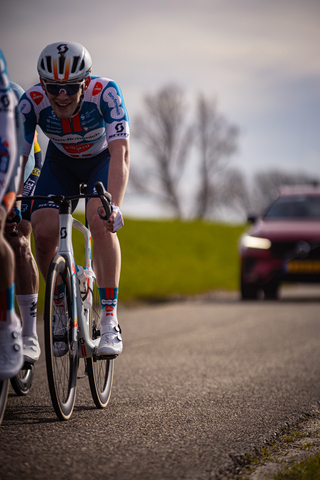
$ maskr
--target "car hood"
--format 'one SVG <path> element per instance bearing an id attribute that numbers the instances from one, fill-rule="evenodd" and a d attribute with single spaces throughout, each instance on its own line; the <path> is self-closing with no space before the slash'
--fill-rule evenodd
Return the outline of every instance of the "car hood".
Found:
<path id="1" fill-rule="evenodd" d="M 305 240 L 320 240 L 320 220 L 289 220 L 259 219 L 248 232 L 251 235 L 270 239 L 272 241 L 292 241 L 304 239 Z"/>

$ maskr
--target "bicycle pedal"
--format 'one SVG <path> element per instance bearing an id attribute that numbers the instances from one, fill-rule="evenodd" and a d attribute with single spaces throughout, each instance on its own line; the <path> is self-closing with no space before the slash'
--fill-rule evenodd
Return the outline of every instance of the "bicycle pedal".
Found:
<path id="1" fill-rule="evenodd" d="M 94 362 L 102 360 L 112 360 L 116 358 L 117 358 L 118 355 L 93 355 L 93 358 Z"/>
<path id="2" fill-rule="evenodd" d="M 21 370 L 32 370 L 34 367 L 34 363 L 28 362 L 24 362 L 23 366 Z"/>

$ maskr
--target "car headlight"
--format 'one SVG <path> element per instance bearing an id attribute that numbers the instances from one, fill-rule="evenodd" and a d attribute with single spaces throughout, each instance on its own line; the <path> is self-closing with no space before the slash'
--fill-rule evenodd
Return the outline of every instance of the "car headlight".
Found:
<path id="1" fill-rule="evenodd" d="M 246 235 L 242 238 L 241 242 L 242 246 L 246 247 L 247 248 L 262 249 L 266 250 L 270 248 L 271 246 L 271 242 L 269 239 L 247 235 Z"/>

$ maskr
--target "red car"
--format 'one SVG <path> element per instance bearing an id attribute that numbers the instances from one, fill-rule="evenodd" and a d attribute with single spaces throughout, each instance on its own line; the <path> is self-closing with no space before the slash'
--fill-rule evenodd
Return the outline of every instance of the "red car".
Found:
<path id="1" fill-rule="evenodd" d="M 240 242 L 241 272 L 240 285 L 242 299 L 257 299 L 261 290 L 266 298 L 276 299 L 281 282 L 320 282 L 320 187 L 288 187 L 282 190 L 278 198 L 270 206 L 261 217 L 248 219 L 254 223 L 251 229 L 241 237 Z"/>

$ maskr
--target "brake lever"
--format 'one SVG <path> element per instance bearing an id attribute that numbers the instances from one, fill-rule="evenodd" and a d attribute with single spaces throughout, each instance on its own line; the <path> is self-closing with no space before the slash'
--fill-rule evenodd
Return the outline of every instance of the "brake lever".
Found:
<path id="1" fill-rule="evenodd" d="M 103 220 L 108 221 L 110 216 L 112 212 L 111 201 L 112 198 L 110 193 L 106 191 L 103 184 L 100 181 L 95 183 L 95 187 L 97 191 L 99 197 L 101 201 L 105 211 L 107 217 L 101 216 L 98 210 L 99 217 Z"/>

